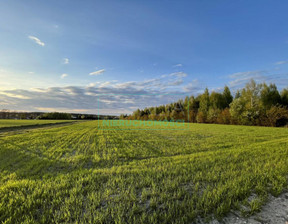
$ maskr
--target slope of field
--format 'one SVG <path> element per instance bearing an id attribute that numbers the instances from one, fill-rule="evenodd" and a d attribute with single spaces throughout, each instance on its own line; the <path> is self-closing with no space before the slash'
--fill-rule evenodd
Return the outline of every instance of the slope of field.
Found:
<path id="1" fill-rule="evenodd" d="M 173 130 L 156 122 L 153 127 L 131 127 L 127 130 L 117 130 L 111 127 L 101 131 L 102 121 L 93 121 L 61 127 L 31 131 L 22 134 L 0 137 L 0 220 L 4 223 L 165 223 L 190 223 L 203 216 L 203 220 L 212 216 L 220 218 L 232 210 L 240 211 L 244 215 L 250 215 L 260 210 L 270 194 L 277 196 L 287 188 L 288 162 L 288 129 L 200 124 L 186 124 L 187 130 Z"/>
<path id="2" fill-rule="evenodd" d="M 66 122 L 70 122 L 66 120 L 18 120 L 4 119 L 0 119 L 0 129 L 3 128 L 13 127 L 28 126 L 40 125 L 47 124 L 61 123 Z"/>

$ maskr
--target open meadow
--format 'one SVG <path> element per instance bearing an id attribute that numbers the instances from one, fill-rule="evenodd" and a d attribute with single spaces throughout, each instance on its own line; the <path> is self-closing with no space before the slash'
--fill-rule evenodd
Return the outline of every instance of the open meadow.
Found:
<path id="1" fill-rule="evenodd" d="M 261 206 L 265 204 L 269 195 L 277 196 L 287 189 L 288 161 L 288 128 L 274 128 L 205 124 L 185 124 L 185 128 L 172 128 L 160 122 L 154 122 L 153 126 L 145 127 L 140 126 L 127 128 L 122 125 L 105 127 L 102 121 L 88 121 L 60 127 L 51 127 L 40 130 L 36 129 L 0 137 L 0 222 L 5 223 L 146 223 L 191 223 L 201 216 L 206 221 L 213 216 L 220 219 L 232 210 L 240 211 L 245 217 L 261 210 Z"/>

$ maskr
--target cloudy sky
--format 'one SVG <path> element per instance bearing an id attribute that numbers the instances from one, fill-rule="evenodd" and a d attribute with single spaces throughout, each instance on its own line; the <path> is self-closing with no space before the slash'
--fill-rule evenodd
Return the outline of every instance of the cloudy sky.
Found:
<path id="1" fill-rule="evenodd" d="M 169 0 L 159 1 L 147 0 L 143 1 L 127 0 L 120 1 L 116 0 L 99 1 L 95 0 L 51 0 L 47 1 L 31 0 L 1 0 L 0 8 L 0 109 L 35 111 L 58 111 L 92 113 L 107 113 L 111 114 L 128 113 L 139 107 L 157 105 L 192 94 L 197 95 L 206 87 L 212 90 L 220 90 L 226 83 L 233 91 L 241 87 L 252 78 L 259 82 L 276 83 L 280 89 L 288 86 L 288 56 L 287 1 L 245 0 L 236 1 L 224 0 L 213 1 Z"/>

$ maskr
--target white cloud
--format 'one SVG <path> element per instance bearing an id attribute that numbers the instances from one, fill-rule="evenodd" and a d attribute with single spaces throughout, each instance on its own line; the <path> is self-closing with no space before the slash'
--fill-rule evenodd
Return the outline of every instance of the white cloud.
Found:
<path id="1" fill-rule="evenodd" d="M 184 65 L 180 64 L 177 64 L 172 67 L 182 67 Z"/>
<path id="2" fill-rule="evenodd" d="M 64 58 L 63 60 L 63 64 L 69 64 L 69 59 L 68 58 Z"/>
<path id="3" fill-rule="evenodd" d="M 164 77 L 156 77 L 152 79 L 138 81 L 120 82 L 116 80 L 91 83 L 86 85 L 74 86 L 69 86 L 42 88 L 31 88 L 28 90 L 19 89 L 9 90 L 3 90 L 0 96 L 1 100 L 7 104 L 5 107 L 12 110 L 19 110 L 34 111 L 36 107 L 39 110 L 65 111 L 67 112 L 75 110 L 89 110 L 89 113 L 98 113 L 99 111 L 107 114 L 118 113 L 130 113 L 137 108 L 142 108 L 170 103 L 179 99 L 186 95 L 185 91 L 189 90 L 189 94 L 194 93 L 198 90 L 199 87 L 197 81 L 183 89 L 185 73 L 173 73 L 167 75 Z M 62 74 L 63 78 L 67 77 L 67 74 Z"/>
<path id="4" fill-rule="evenodd" d="M 99 75 L 105 72 L 105 69 L 100 69 L 102 70 L 99 70 L 89 73 L 89 75 Z"/>
<path id="5" fill-rule="evenodd" d="M 197 79 L 193 80 L 193 81 L 189 83 L 185 86 L 183 88 L 184 91 L 187 92 L 192 93 L 190 92 L 195 93 L 196 93 L 201 90 L 201 87 L 198 80 Z"/>
<path id="6" fill-rule="evenodd" d="M 183 84 L 183 80 L 174 80 L 176 81 L 169 82 L 168 81 L 167 86 L 177 86 Z"/>
<path id="7" fill-rule="evenodd" d="M 177 73 L 172 73 L 168 76 L 174 76 L 180 78 L 188 77 L 187 76 L 187 74 L 183 72 L 175 72 Z"/>
<path id="8" fill-rule="evenodd" d="M 174 72 L 174 73 L 162 75 L 161 78 L 171 77 L 175 77 L 182 78 L 187 77 L 187 73 L 181 72 Z"/>
<path id="9" fill-rule="evenodd" d="M 61 75 L 61 79 L 63 79 L 69 75 L 65 73 Z"/>
<path id="10" fill-rule="evenodd" d="M 252 71 L 240 72 L 232 74 L 228 76 L 231 80 L 229 83 L 229 86 L 234 89 L 241 88 L 246 84 L 252 79 L 253 79 L 258 83 L 264 83 L 262 82 L 271 83 L 275 83 L 279 89 L 287 86 L 288 84 L 288 78 L 287 73 L 275 73 L 275 70 L 255 70 L 257 71 Z"/>
<path id="11" fill-rule="evenodd" d="M 276 65 L 287 64 L 288 63 L 288 59 L 287 61 L 279 61 L 274 64 Z"/>
<path id="12" fill-rule="evenodd" d="M 11 92 L 5 91 L 7 92 L 4 91 L 2 92 L 0 92 L 0 95 L 3 95 L 9 97 L 21 99 L 30 99 L 30 97 L 23 95 L 18 94 L 14 94 L 11 90 Z"/>
<path id="13" fill-rule="evenodd" d="M 31 91 L 36 92 L 43 93 L 47 92 L 47 89 L 35 88 L 30 88 Z"/>
<path id="14" fill-rule="evenodd" d="M 265 81 L 267 73 L 267 71 L 263 70 L 255 70 L 257 71 L 253 71 L 239 72 L 231 74 L 228 77 L 233 80 L 229 82 L 230 87 L 234 88 L 243 86 L 247 83 L 252 79 L 253 79 L 258 82 L 262 82 Z"/>
<path id="15" fill-rule="evenodd" d="M 38 38 L 34 36 L 28 36 L 28 38 L 32 40 L 37 44 L 41 46 L 45 46 L 45 43 L 43 42 Z"/>

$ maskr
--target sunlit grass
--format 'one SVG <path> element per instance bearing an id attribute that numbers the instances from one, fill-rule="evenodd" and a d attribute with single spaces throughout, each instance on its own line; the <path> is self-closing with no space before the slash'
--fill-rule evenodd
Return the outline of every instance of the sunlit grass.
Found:
<path id="1" fill-rule="evenodd" d="M 212 214 L 220 219 L 232 209 L 241 210 L 242 205 L 246 206 L 245 215 L 250 215 L 260 210 L 268 194 L 278 195 L 287 188 L 288 162 L 288 129 L 198 124 L 189 124 L 186 130 L 172 130 L 168 127 L 160 130 L 159 122 L 152 127 L 129 127 L 130 130 L 116 130 L 112 127 L 101 130 L 102 122 L 93 121 L 62 127 L 30 131 L 30 132 L 0 138 L 0 220 L 6 223 L 172 223 L 189 223 L 197 217 L 208 217 Z M 253 195 L 253 200 L 248 199 Z"/>

